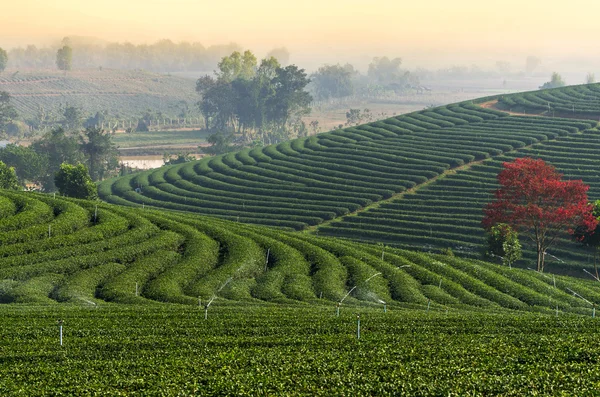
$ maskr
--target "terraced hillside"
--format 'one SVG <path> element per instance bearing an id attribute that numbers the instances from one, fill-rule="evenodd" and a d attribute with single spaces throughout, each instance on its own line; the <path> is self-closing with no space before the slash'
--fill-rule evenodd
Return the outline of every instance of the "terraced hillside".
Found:
<path id="1" fill-rule="evenodd" d="M 552 277 L 525 270 L 510 269 L 486 263 L 398 250 L 382 251 L 380 247 L 235 223 L 209 218 L 143 209 L 132 209 L 91 202 L 55 199 L 48 195 L 1 192 L 0 201 L 0 301 L 4 303 L 22 303 L 51 304 L 66 302 L 85 305 L 96 305 L 103 302 L 146 304 L 164 302 L 197 305 L 199 298 L 204 304 L 215 298 L 249 302 L 308 303 L 333 302 L 400 305 L 413 308 L 488 310 L 512 309 L 553 313 L 557 310 L 590 315 L 593 309 L 586 301 L 572 295 L 574 291 L 592 302 L 600 302 L 600 292 L 591 281 L 556 276 Z"/>
<path id="2" fill-rule="evenodd" d="M 59 107 L 75 106 L 83 110 L 84 114 L 94 114 L 99 111 L 107 111 L 111 117 L 121 120 L 135 119 L 150 110 L 163 113 L 167 117 L 176 117 L 180 111 L 179 106 L 180 101 L 186 101 L 190 105 L 196 102 L 195 84 L 193 80 L 151 73 L 139 70 L 132 71 L 103 69 L 105 70 L 90 69 L 70 71 L 66 74 L 59 71 L 47 71 L 4 73 L 0 78 L 0 91 L 7 91 L 11 96 L 11 102 L 19 112 L 21 117 L 25 119 L 36 118 L 41 112 L 56 117 L 62 117 Z"/>
<path id="3" fill-rule="evenodd" d="M 531 114 L 542 114 L 548 116 L 554 117 L 558 116 L 580 118 L 585 118 L 597 120 L 600 116 L 600 85 L 596 84 L 589 84 L 585 85 L 573 86 L 501 96 L 492 102 L 497 102 L 497 106 L 502 109 L 517 112 L 525 112 Z"/>
<path id="4" fill-rule="evenodd" d="M 593 129 L 580 134 L 570 134 L 551 141 L 539 143 L 483 162 L 440 179 L 410 195 L 384 203 L 378 207 L 320 228 L 320 233 L 357 239 L 384 242 L 407 248 L 422 250 L 452 248 L 467 256 L 479 256 L 484 242 L 481 226 L 482 210 L 485 204 L 493 199 L 492 191 L 497 188 L 496 177 L 504 161 L 512 161 L 518 157 L 528 156 L 542 159 L 557 167 L 568 179 L 582 179 L 590 186 L 589 197 L 593 200 L 600 198 L 600 161 L 598 155 L 600 151 L 600 131 Z M 590 267 L 592 252 L 582 248 L 565 238 L 549 251 L 553 256 L 547 258 L 551 268 L 579 268 L 579 274 L 583 275 L 581 268 Z M 533 259 L 536 255 L 530 246 L 526 257 Z"/>
<path id="5" fill-rule="evenodd" d="M 154 170 L 104 182 L 98 188 L 102 199 L 117 204 L 142 205 L 194 212 L 244 222 L 302 229 L 355 211 L 429 181 L 450 169 L 539 142 L 588 129 L 595 123 L 572 120 L 517 117 L 467 104 L 461 104 L 397 117 L 378 122 L 260 148 L 250 149 L 198 161 Z"/>

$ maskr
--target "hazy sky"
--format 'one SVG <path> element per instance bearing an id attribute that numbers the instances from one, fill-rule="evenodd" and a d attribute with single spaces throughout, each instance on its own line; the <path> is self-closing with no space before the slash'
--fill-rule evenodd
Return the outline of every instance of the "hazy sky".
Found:
<path id="1" fill-rule="evenodd" d="M 93 36 L 112 41 L 151 42 L 161 39 L 199 41 L 206 45 L 236 42 L 259 53 L 276 46 L 286 46 L 292 54 L 292 61 L 299 61 L 313 55 L 325 60 L 368 58 L 375 55 L 403 56 L 406 64 L 418 64 L 420 60 L 461 60 L 481 59 L 491 61 L 530 54 L 552 58 L 574 55 L 595 58 L 600 26 L 594 19 L 600 12 L 600 1 L 592 0 L 507 0 L 499 1 L 465 0 L 430 0 L 422 1 L 386 0 L 222 0 L 218 1 L 190 0 L 24 0 L 3 0 L 0 15 L 0 46 L 8 47 L 30 43 L 42 44 L 69 35 Z"/>

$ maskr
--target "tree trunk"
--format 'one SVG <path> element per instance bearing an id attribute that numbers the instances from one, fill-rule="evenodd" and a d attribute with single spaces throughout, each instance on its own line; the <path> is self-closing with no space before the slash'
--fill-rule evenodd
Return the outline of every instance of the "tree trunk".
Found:
<path id="1" fill-rule="evenodd" d="M 543 270 L 543 260 L 544 254 L 542 250 L 542 248 L 539 243 L 537 246 L 537 270 L 538 272 L 542 272 Z"/>

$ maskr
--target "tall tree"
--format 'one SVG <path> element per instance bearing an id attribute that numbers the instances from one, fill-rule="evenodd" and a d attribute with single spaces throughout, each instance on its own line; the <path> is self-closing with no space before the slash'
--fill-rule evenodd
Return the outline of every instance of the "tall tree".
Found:
<path id="1" fill-rule="evenodd" d="M 117 164 L 116 155 L 116 148 L 109 133 L 99 128 L 93 127 L 87 127 L 84 131 L 82 136 L 80 136 L 80 144 L 81 150 L 86 156 L 89 169 L 89 173 L 93 181 L 103 180 L 106 170 Z"/>
<path id="2" fill-rule="evenodd" d="M 484 210 L 483 226 L 488 230 L 500 223 L 506 223 L 516 230 L 527 236 L 534 242 L 537 252 L 537 268 L 540 272 L 544 270 L 546 249 L 553 244 L 560 235 L 566 232 L 572 233 L 579 226 L 586 230 L 592 230 L 599 224 L 592 212 L 592 205 L 588 204 L 587 191 L 589 187 L 580 180 L 562 180 L 562 175 L 552 166 L 540 159 L 536 160 L 531 158 L 520 158 L 511 163 L 507 162 L 503 164 L 504 168 L 498 175 L 499 189 L 495 191 L 495 201 L 487 205 Z"/>
<path id="3" fill-rule="evenodd" d="M 56 57 L 56 65 L 58 69 L 66 72 L 67 71 L 71 70 L 72 64 L 72 49 L 68 45 L 64 45 L 63 47 L 57 50 Z"/>
<path id="4" fill-rule="evenodd" d="M 307 76 L 304 70 L 299 68 L 295 65 L 291 65 L 284 68 L 277 68 L 275 77 L 272 82 L 276 94 L 268 101 L 268 110 L 271 119 L 274 123 L 279 131 L 284 131 L 288 122 L 293 115 L 308 115 L 310 112 L 310 103 L 312 99 L 311 95 L 304 90 L 310 81 Z"/>
<path id="5" fill-rule="evenodd" d="M 18 115 L 11 103 L 11 99 L 9 93 L 4 91 L 0 91 L 0 132 L 4 132 L 9 124 L 15 119 L 16 119 Z"/>
<path id="6" fill-rule="evenodd" d="M 55 175 L 55 184 L 60 193 L 65 196 L 70 197 L 84 199 L 93 199 L 97 198 L 97 188 L 89 176 L 88 171 L 84 164 L 80 163 L 76 165 L 66 163 L 62 163 Z"/>
<path id="7" fill-rule="evenodd" d="M 4 49 L 0 48 L 0 73 L 4 71 L 7 65 L 8 61 L 8 55 L 6 51 Z"/>

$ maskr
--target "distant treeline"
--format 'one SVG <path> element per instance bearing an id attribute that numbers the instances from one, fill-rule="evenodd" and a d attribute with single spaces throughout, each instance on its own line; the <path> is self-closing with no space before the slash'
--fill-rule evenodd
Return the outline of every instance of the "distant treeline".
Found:
<path id="1" fill-rule="evenodd" d="M 159 41 L 153 44 L 141 44 L 137 45 L 130 43 L 103 42 L 79 38 L 66 38 L 55 45 L 41 48 L 31 45 L 15 48 L 8 51 L 8 68 L 18 69 L 33 68 L 41 68 L 56 69 L 56 53 L 58 48 L 68 44 L 72 49 L 72 68 L 95 68 L 102 67 L 114 69 L 142 69 L 155 72 L 207 71 L 212 70 L 223 57 L 241 48 L 236 44 L 216 45 L 207 47 L 197 42 L 182 42 L 176 43 L 167 39 Z"/>

